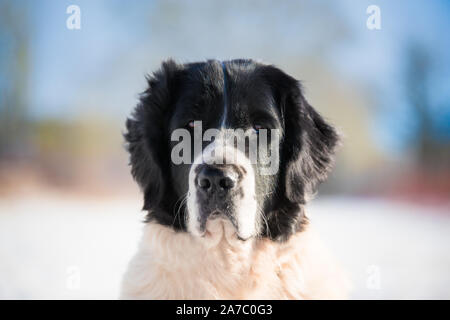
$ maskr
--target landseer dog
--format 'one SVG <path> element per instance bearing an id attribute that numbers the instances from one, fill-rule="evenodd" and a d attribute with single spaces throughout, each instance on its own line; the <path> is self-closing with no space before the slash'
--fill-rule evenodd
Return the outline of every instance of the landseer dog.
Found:
<path id="1" fill-rule="evenodd" d="M 140 101 L 131 117 L 127 120 L 125 137 L 130 155 L 131 173 L 143 191 L 144 201 L 143 208 L 147 213 L 142 239 L 137 253 L 130 263 L 122 283 L 121 298 L 126 299 L 340 299 L 346 297 L 348 288 L 347 279 L 314 234 L 305 211 L 305 205 L 332 167 L 334 153 L 339 140 L 336 130 L 322 118 L 304 98 L 299 82 L 276 67 L 249 60 L 240 59 L 222 62 L 214 60 L 204 62 L 180 64 L 170 60 L 163 63 L 161 69 L 148 78 L 148 88 L 141 96 Z M 270 149 L 269 161 L 250 161 L 249 136 L 262 141 L 261 131 L 272 132 L 265 145 Z M 237 139 L 229 139 L 228 131 L 239 129 L 251 134 L 245 136 L 245 148 L 237 148 Z M 183 151 L 179 151 L 178 141 L 183 134 L 186 138 Z M 216 135 L 205 137 L 210 129 L 215 129 Z M 199 144 L 194 141 L 197 134 L 203 137 Z M 177 154 L 187 161 L 173 161 Z"/>

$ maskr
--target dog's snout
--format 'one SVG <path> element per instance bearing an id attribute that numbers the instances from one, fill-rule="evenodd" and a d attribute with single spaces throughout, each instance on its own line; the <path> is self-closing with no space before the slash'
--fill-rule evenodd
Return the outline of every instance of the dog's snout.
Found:
<path id="1" fill-rule="evenodd" d="M 197 188 L 203 192 L 209 195 L 216 193 L 222 194 L 226 193 L 235 187 L 237 183 L 238 177 L 236 173 L 231 166 L 227 166 L 219 167 L 207 165 L 202 165 L 199 169 L 197 176 Z"/>

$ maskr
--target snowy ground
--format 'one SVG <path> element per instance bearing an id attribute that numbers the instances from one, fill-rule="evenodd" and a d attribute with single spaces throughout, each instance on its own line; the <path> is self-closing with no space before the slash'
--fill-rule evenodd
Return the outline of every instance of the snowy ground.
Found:
<path id="1" fill-rule="evenodd" d="M 98 201 L 41 196 L 16 199 L 0 199 L 0 298 L 39 299 L 104 299 L 113 299 L 117 297 L 120 280 L 128 261 L 135 250 L 141 228 L 140 202 L 138 198 L 126 200 L 121 199 Z M 321 234 L 324 240 L 340 259 L 353 281 L 353 298 L 389 299 L 434 298 L 450 298 L 450 214 L 448 210 L 409 206 L 380 201 L 343 198 L 323 198 L 312 203 L 309 208 L 312 223 Z"/>

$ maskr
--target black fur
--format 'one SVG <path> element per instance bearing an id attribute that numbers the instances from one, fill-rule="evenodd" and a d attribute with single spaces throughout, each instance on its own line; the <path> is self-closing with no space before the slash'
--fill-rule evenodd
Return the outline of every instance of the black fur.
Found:
<path id="1" fill-rule="evenodd" d="M 147 220 L 154 220 L 161 224 L 173 226 L 177 230 L 185 231 L 184 219 L 185 209 L 180 200 L 182 191 L 186 188 L 187 173 L 188 168 L 174 168 L 170 160 L 171 145 L 170 132 L 180 123 L 186 120 L 183 111 L 196 112 L 211 127 L 216 127 L 220 116 L 219 106 L 224 102 L 223 77 L 227 77 L 231 83 L 226 99 L 234 108 L 231 120 L 233 128 L 251 126 L 250 108 L 252 103 L 271 112 L 273 126 L 281 129 L 283 133 L 280 149 L 280 169 L 276 176 L 270 177 L 270 182 L 265 181 L 262 185 L 270 184 L 274 190 L 259 200 L 268 221 L 261 235 L 279 241 L 284 241 L 295 232 L 300 231 L 307 222 L 303 209 L 309 194 L 314 193 L 319 183 L 325 179 L 332 166 L 335 149 L 338 142 L 338 136 L 335 131 L 308 103 L 303 96 L 299 82 L 274 66 L 260 64 L 250 60 L 234 60 L 225 62 L 226 74 L 222 74 L 220 61 L 211 61 L 182 65 L 170 60 L 163 63 L 161 69 L 147 78 L 149 87 L 141 96 L 140 101 L 126 124 L 127 130 L 125 137 L 130 155 L 130 162 L 133 176 L 143 190 L 144 196 L 144 210 L 148 211 Z M 202 105 L 212 109 L 205 111 L 201 109 Z"/>

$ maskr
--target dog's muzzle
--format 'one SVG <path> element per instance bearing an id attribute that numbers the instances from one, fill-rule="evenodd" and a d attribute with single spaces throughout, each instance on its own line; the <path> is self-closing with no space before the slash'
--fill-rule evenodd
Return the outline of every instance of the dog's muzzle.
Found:
<path id="1" fill-rule="evenodd" d="M 233 209 L 235 196 L 238 196 L 241 178 L 235 165 L 213 165 L 203 164 L 198 166 L 195 181 L 198 202 L 201 208 L 201 216 L 200 218 L 203 225 L 209 217 L 222 214 L 230 218 Z"/>
<path id="2" fill-rule="evenodd" d="M 233 170 L 231 166 L 224 166 L 220 167 L 208 165 L 201 165 L 199 169 L 196 180 L 197 184 L 197 189 L 208 198 L 214 197 L 218 199 L 222 199 L 228 196 L 235 187 L 237 183 L 238 178 L 238 174 Z"/>
<path id="3" fill-rule="evenodd" d="M 187 229 L 194 235 L 208 237 L 212 235 L 215 240 L 216 225 L 223 225 L 224 229 L 232 231 L 238 238 L 247 239 L 256 233 L 259 225 L 257 202 L 255 195 L 255 176 L 249 159 L 241 152 L 233 147 L 215 140 L 213 144 L 206 147 L 203 151 L 201 159 L 197 158 L 191 168 L 189 175 L 189 190 L 187 198 Z"/>

